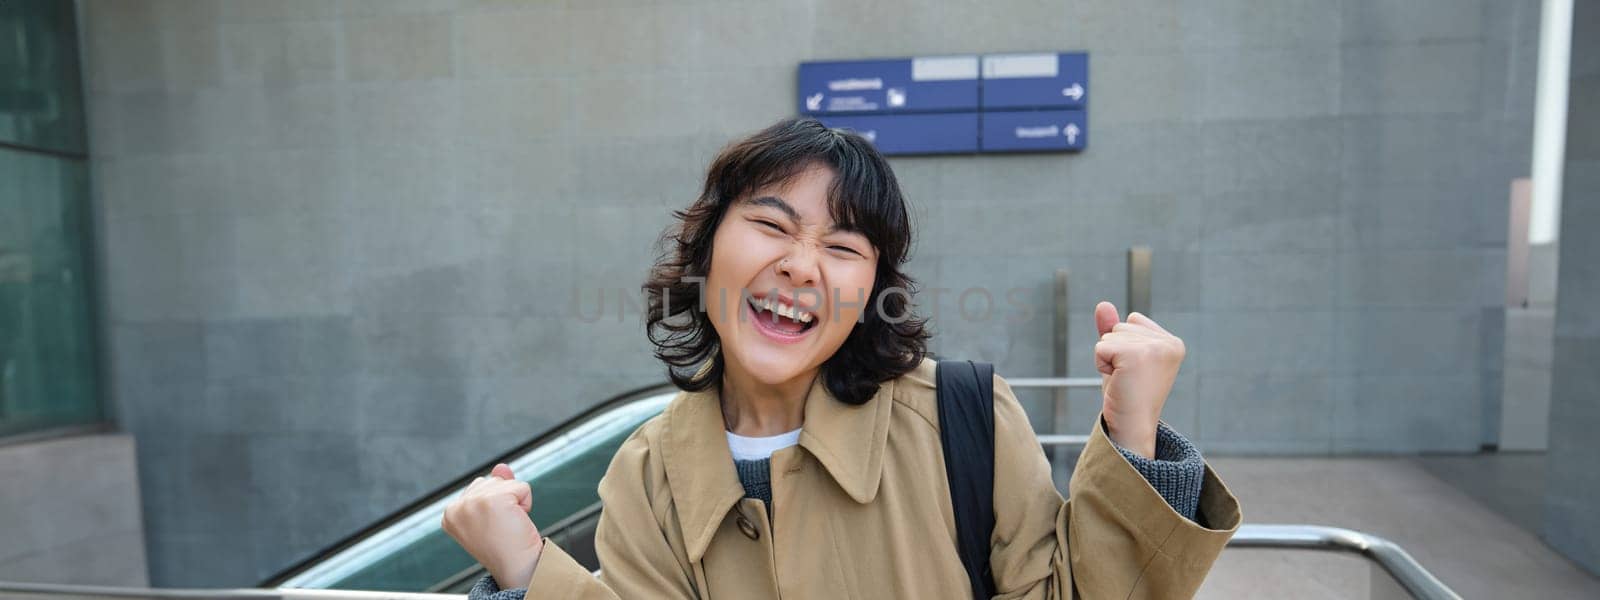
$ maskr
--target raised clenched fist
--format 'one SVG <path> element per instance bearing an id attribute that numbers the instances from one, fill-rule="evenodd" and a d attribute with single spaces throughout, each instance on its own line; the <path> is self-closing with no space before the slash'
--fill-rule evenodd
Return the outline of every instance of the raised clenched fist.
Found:
<path id="1" fill-rule="evenodd" d="M 442 524 L 443 530 L 489 571 L 501 588 L 518 588 L 528 586 L 543 547 L 543 540 L 529 515 L 531 508 L 531 489 L 528 483 L 516 480 L 511 468 L 503 463 L 495 466 L 488 477 L 478 477 L 461 492 L 445 509 Z"/>
<path id="2" fill-rule="evenodd" d="M 1184 342 L 1141 313 L 1130 313 L 1126 322 L 1121 321 L 1116 307 L 1109 302 L 1101 302 L 1095 307 L 1094 316 L 1100 337 L 1095 347 L 1096 366 L 1103 376 L 1103 416 L 1109 437 L 1120 446 L 1148 458 L 1154 458 L 1157 426 L 1165 402 L 1171 390 L 1186 352 Z"/>

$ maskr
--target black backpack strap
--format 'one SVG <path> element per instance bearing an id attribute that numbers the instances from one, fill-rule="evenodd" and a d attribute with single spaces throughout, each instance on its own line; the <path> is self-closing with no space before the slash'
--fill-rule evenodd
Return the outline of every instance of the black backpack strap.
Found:
<path id="1" fill-rule="evenodd" d="M 996 593 L 990 568 L 990 541 L 995 523 L 993 504 L 994 458 L 993 368 L 989 363 L 967 361 L 939 361 L 936 368 L 936 381 L 941 442 L 957 532 L 957 549 L 970 580 L 974 598 L 989 599 Z"/>

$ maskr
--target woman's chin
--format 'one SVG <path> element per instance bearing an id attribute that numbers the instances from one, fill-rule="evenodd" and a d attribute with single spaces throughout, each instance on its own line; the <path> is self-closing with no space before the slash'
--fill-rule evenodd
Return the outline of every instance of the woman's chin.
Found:
<path id="1" fill-rule="evenodd" d="M 791 381 L 808 370 L 808 357 L 799 356 L 800 352 L 785 352 L 776 348 L 747 348 L 742 354 L 740 362 L 749 372 L 749 377 L 762 384 L 769 385 L 778 385 Z"/>

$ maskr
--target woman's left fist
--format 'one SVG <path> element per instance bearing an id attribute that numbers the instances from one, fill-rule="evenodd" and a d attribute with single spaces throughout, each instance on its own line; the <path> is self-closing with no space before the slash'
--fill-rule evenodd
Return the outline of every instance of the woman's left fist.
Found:
<path id="1" fill-rule="evenodd" d="M 1102 301 L 1095 307 L 1094 316 L 1100 337 L 1095 347 L 1096 366 L 1103 376 L 1103 416 L 1109 437 L 1118 445 L 1148 458 L 1154 458 L 1157 424 L 1186 352 L 1184 342 L 1141 313 L 1130 313 L 1126 322 L 1121 322 L 1118 311 L 1112 303 Z"/>

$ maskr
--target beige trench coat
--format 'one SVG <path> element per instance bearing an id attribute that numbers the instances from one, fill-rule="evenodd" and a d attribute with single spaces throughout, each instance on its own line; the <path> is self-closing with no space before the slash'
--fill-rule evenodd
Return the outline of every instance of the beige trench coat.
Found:
<path id="1" fill-rule="evenodd" d="M 661 414 L 642 425 L 619 449 L 598 488 L 604 505 L 595 540 L 602 571 L 597 578 L 548 540 L 529 586 L 528 598 L 622 598 L 797 599 L 970 598 L 970 586 L 955 546 L 955 528 L 939 438 L 933 360 L 927 360 L 916 370 L 882 385 L 871 401 L 856 407 L 834 400 L 819 380 L 808 393 L 799 444 L 776 452 L 771 459 L 772 522 L 760 500 L 746 499 L 735 472 L 715 391 L 679 394 Z M 1004 379 L 995 376 L 995 525 L 991 543 L 992 571 L 999 598 L 1186 598 L 1192 596 L 1241 520 L 1236 499 L 1207 466 L 1200 505 L 1200 525 L 1176 513 L 1114 447 L 1098 425 L 1080 456 L 1066 502 L 1053 485 L 1049 466 L 1023 410 Z"/>

